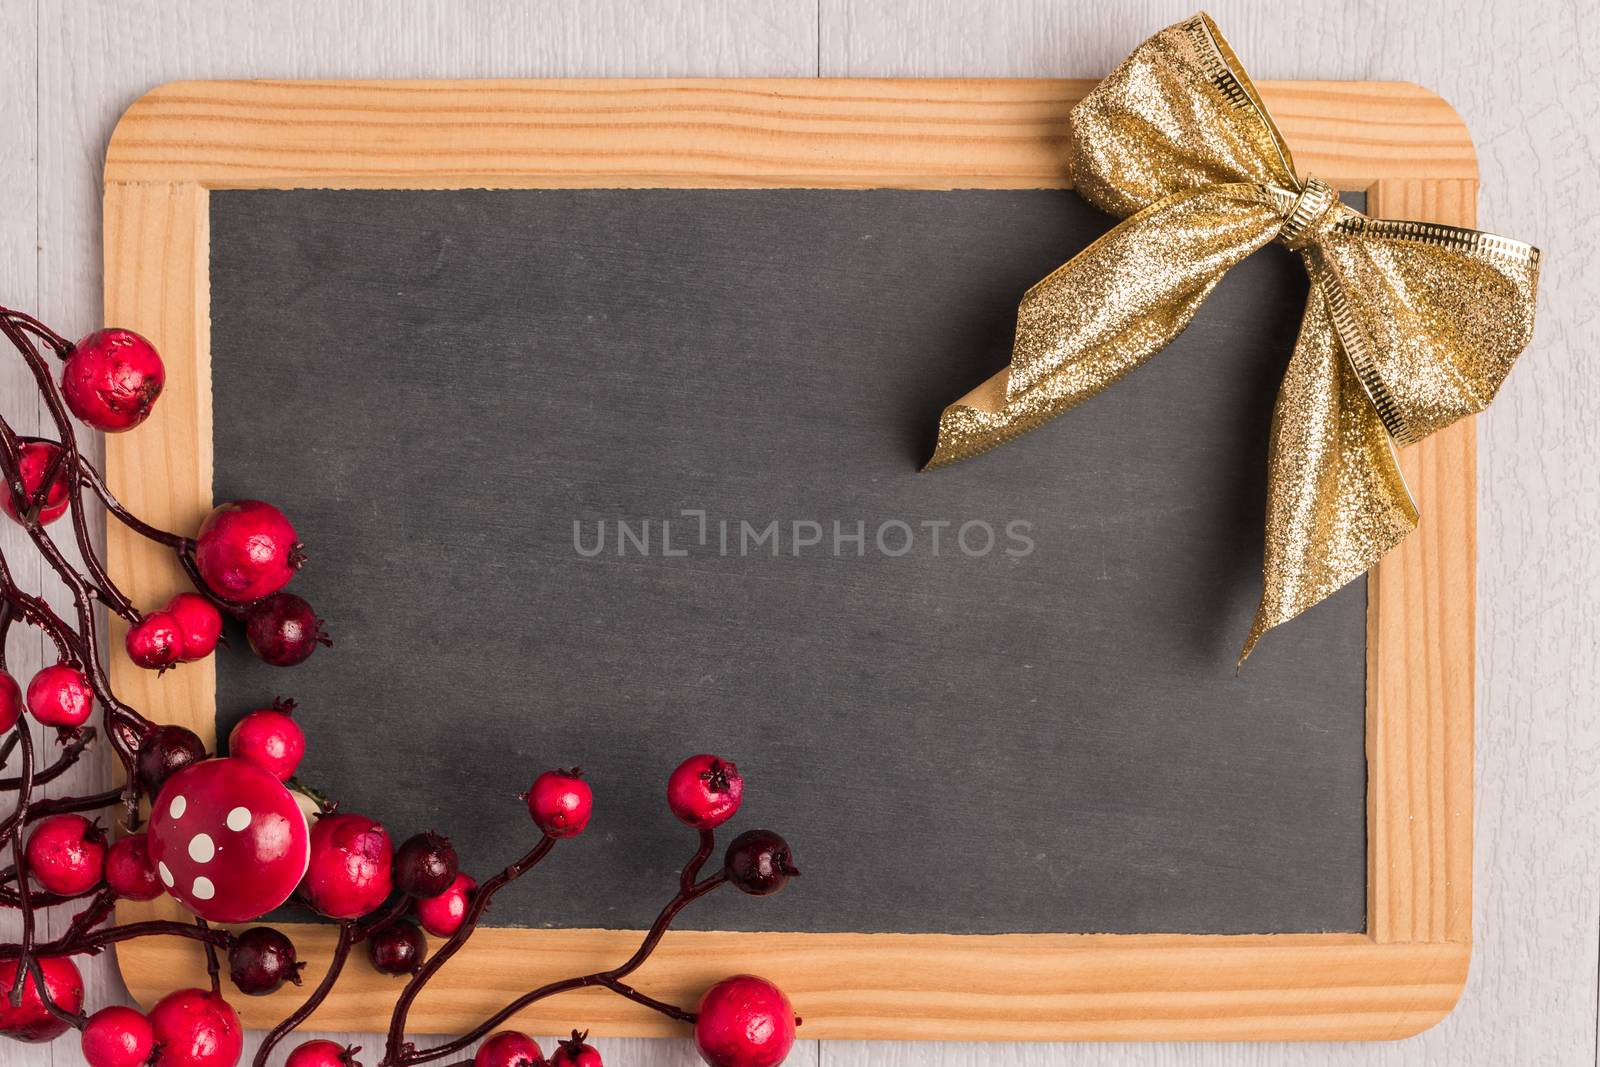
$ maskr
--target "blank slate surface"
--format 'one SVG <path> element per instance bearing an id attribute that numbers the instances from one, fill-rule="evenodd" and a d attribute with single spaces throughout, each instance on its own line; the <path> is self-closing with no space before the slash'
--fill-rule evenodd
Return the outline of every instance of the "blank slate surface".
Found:
<path id="1" fill-rule="evenodd" d="M 668 896 L 694 840 L 664 805 L 664 778 L 683 755 L 711 750 L 736 760 L 746 777 L 745 807 L 730 829 L 769 826 L 787 835 L 804 875 L 771 900 L 716 893 L 681 917 L 683 927 L 809 931 L 1223 933 L 1365 929 L 1365 584 L 1358 582 L 1265 639 L 1240 675 L 1233 666 L 1259 594 L 1267 439 L 1274 394 L 1297 333 L 1307 283 L 1290 254 L 1272 247 L 1230 272 L 1182 338 L 1116 387 L 994 454 L 921 476 L 940 409 L 1007 362 L 1018 297 L 1113 222 L 1065 191 L 785 191 L 221 191 L 210 198 L 215 497 L 261 496 L 285 507 L 311 558 L 293 587 L 325 617 L 337 644 L 289 671 L 237 654 L 218 657 L 218 733 L 278 693 L 299 698 L 311 748 L 300 775 L 403 836 L 429 827 L 447 833 L 480 877 L 525 851 L 536 835 L 517 794 L 538 770 L 581 763 L 597 794 L 591 828 L 494 904 L 496 924 L 642 928 Z"/>

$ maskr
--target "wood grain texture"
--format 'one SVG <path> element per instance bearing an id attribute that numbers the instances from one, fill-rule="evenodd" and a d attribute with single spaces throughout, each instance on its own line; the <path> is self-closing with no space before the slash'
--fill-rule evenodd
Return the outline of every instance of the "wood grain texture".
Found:
<path id="1" fill-rule="evenodd" d="M 1590 844 L 1600 835 L 1600 719 L 1600 621 L 1592 591 L 1600 585 L 1600 416 L 1588 354 L 1600 347 L 1600 321 L 1592 312 L 1600 221 L 1591 204 L 1600 96 L 1590 57 L 1600 53 L 1600 25 L 1574 4 L 1530 5 L 1508 0 L 1427 1 L 1377 6 L 1342 0 L 1291 9 L 1215 0 L 1207 4 L 1256 77 L 1406 80 L 1436 88 L 1464 114 L 1478 146 L 1483 225 L 1545 246 L 1540 325 L 1533 345 L 1489 412 L 1479 419 L 1479 693 L 1476 862 L 1476 957 L 1464 1001 L 1443 1025 L 1402 1044 L 1134 1045 L 1006 1044 L 1002 1025 L 982 1044 L 832 1042 L 822 1047 L 831 1064 L 1017 1067 L 1069 1064 L 1218 1065 L 1573 1063 L 1595 1061 L 1595 982 L 1600 886 Z M 1090 6 L 1046 0 L 848 0 L 793 3 L 419 1 L 402 5 L 348 0 L 138 0 L 47 5 L 41 0 L 0 0 L 0 98 L 11 149 L 0 162 L 3 299 L 37 299 L 38 310 L 70 332 L 98 323 L 100 156 L 118 113 L 149 86 L 174 79 L 230 77 L 796 76 L 1097 77 L 1147 33 L 1193 13 L 1182 0 L 1115 0 Z M 684 1041 L 607 1041 L 608 1061 L 655 1065 L 699 1062 Z M 0 1065 L 78 1062 L 77 1051 L 60 1042 L 45 1049 L 0 1043 Z M 87 967 L 93 1000 L 110 999 L 121 983 L 104 957 Z M 36 97 L 34 71 L 52 71 Z M 20 147 L 38 142 L 37 168 Z"/>
<path id="2" fill-rule="evenodd" d="M 1089 80 L 842 81 L 750 79 L 736 82 L 591 80 L 373 83 L 263 82 L 167 84 L 138 99 L 121 118 L 107 150 L 106 183 L 196 182 L 209 188 L 380 187 L 740 187 L 801 184 L 814 187 L 1033 188 L 1062 185 L 1068 111 L 1094 83 Z M 1363 188 L 1374 179 L 1392 176 L 1477 177 L 1471 144 L 1452 108 L 1436 95 L 1406 83 L 1311 83 L 1266 83 L 1259 88 L 1303 166 L 1342 188 Z"/>
<path id="3" fill-rule="evenodd" d="M 124 113 L 107 150 L 104 220 L 106 317 L 160 340 L 173 380 L 188 383 L 138 433 L 110 439 L 111 487 L 135 512 L 186 528 L 211 505 L 206 204 L 209 187 L 538 187 L 648 185 L 903 187 L 1064 186 L 1059 130 L 1087 82 L 707 81 L 655 82 L 186 83 L 154 90 Z M 673 934 L 651 960 L 652 992 L 674 1002 L 691 1001 L 723 969 L 749 958 L 790 993 L 815 1037 L 980 1037 L 1000 1020 L 1016 1038 L 1398 1038 L 1433 1023 L 1455 1003 L 1470 957 L 1472 637 L 1472 429 L 1465 423 L 1411 451 L 1411 490 L 1443 536 L 1411 539 L 1369 582 L 1369 892 L 1375 909 L 1368 936 L 1233 937 L 1018 935 Z M 1261 89 L 1305 167 L 1452 225 L 1473 224 L 1471 142 L 1447 105 L 1411 85 L 1265 84 Z M 410 1017 L 417 1032 L 456 1032 L 511 998 L 526 982 L 505 972 L 519 958 L 567 959 L 578 973 L 623 956 L 634 934 L 601 931 L 485 929 Z M 114 657 L 111 682 L 152 713 L 214 741 L 214 662 L 206 661 L 158 679 Z M 119 947 L 119 964 L 135 996 L 147 1003 L 171 987 L 175 973 L 199 982 L 203 957 L 190 946 L 139 942 Z M 110 569 L 141 602 L 166 596 L 183 581 L 175 559 L 116 529 L 108 539 Z M 394 984 L 354 968 L 317 1014 L 322 1026 L 373 1025 L 384 1017 Z M 588 997 L 583 1018 L 605 1033 L 673 1033 L 661 1018 L 615 998 Z M 332 950 L 329 926 L 284 926 L 315 970 Z M 269 1025 L 306 991 L 240 1004 L 247 1025 Z M 548 1029 L 564 1003 L 527 1012 L 525 1028 Z M 182 916 L 167 899 L 120 914 Z"/>
<path id="4" fill-rule="evenodd" d="M 1459 667 L 1474 660 L 1475 558 L 1462 547 L 1475 544 L 1476 424 L 1469 418 L 1401 452 L 1402 469 L 1424 517 L 1417 531 L 1381 562 L 1381 579 L 1369 587 L 1371 635 L 1382 634 L 1387 616 L 1413 614 L 1424 604 L 1424 616 L 1406 630 L 1412 643 L 1403 656 L 1388 658 L 1380 641 L 1369 640 L 1368 799 L 1370 862 L 1383 868 L 1386 877 L 1369 879 L 1369 930 L 1377 940 L 1471 940 L 1472 792 L 1474 674 Z M 1376 217 L 1470 222 L 1476 219 L 1476 181 L 1379 180 L 1369 194 L 1369 212 Z M 1392 762 L 1398 752 L 1408 757 L 1404 768 Z"/>

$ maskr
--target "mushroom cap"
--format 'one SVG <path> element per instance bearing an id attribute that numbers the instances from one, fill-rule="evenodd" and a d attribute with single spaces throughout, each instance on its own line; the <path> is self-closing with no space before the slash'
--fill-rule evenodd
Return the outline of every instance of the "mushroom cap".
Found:
<path id="1" fill-rule="evenodd" d="M 307 870 L 310 852 L 307 820 L 289 790 L 270 773 L 245 759 L 215 758 L 195 763 L 171 776 L 153 805 L 148 834 L 149 852 L 167 892 L 204 920 L 231 923 L 251 921 L 281 905 L 291 895 Z"/>

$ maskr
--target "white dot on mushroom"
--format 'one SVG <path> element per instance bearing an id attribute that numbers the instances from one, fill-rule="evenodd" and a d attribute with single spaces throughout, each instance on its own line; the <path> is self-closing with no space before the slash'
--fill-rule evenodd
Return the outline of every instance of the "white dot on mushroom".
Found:
<path id="1" fill-rule="evenodd" d="M 251 813 L 246 807 L 238 806 L 229 811 L 226 817 L 226 825 L 229 830 L 240 832 L 248 828 L 252 819 Z"/>
<path id="2" fill-rule="evenodd" d="M 192 893 L 195 898 L 201 900 L 211 900 L 215 894 L 215 888 L 212 882 L 204 876 L 195 878 L 192 889 Z"/>
<path id="3" fill-rule="evenodd" d="M 158 868 L 159 876 L 165 885 L 170 888 L 174 886 L 174 878 L 170 870 L 164 862 L 158 862 Z"/>
<path id="4" fill-rule="evenodd" d="M 186 811 L 187 804 L 185 796 L 179 795 L 173 798 L 169 808 L 169 814 L 174 819 L 180 819 Z"/>
<path id="5" fill-rule="evenodd" d="M 189 841 L 187 850 L 191 859 L 198 863 L 207 863 L 215 856 L 216 850 L 215 844 L 210 836 L 204 833 L 199 833 Z"/>

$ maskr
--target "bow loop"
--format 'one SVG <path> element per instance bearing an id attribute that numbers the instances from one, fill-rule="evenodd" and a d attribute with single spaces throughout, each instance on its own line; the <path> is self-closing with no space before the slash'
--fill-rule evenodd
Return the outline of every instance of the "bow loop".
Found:
<path id="1" fill-rule="evenodd" d="M 1488 406 L 1532 335 L 1539 252 L 1528 245 L 1480 232 L 1435 224 L 1372 219 L 1348 209 L 1306 256 L 1311 277 L 1327 297 L 1330 318 L 1353 370 L 1397 443 L 1409 444 Z"/>
<path id="2" fill-rule="evenodd" d="M 1536 248 L 1493 235 L 1434 224 L 1371 219 L 1341 203 L 1326 182 L 1297 178 L 1291 155 L 1234 54 L 1202 13 L 1149 39 L 1074 108 L 1070 148 L 1079 194 L 1125 220 L 1026 293 L 1019 308 L 1011 365 L 944 411 L 930 469 L 973 456 L 1033 429 L 1113 383 L 1179 335 L 1228 268 L 1274 239 L 1299 252 L 1312 281 L 1299 340 L 1277 397 L 1271 443 L 1263 597 L 1245 655 L 1266 629 L 1289 620 L 1364 572 L 1416 526 L 1417 511 L 1400 473 L 1393 445 L 1410 443 L 1488 405 L 1532 333 L 1539 256 Z"/>
<path id="3" fill-rule="evenodd" d="M 1119 217 L 1126 217 L 1178 191 L 1206 185 L 1250 183 L 1300 189 L 1291 153 L 1261 103 L 1254 87 L 1209 16 L 1201 13 L 1150 38 L 1072 109 L 1070 145 L 1075 190 L 1088 201 Z"/>

